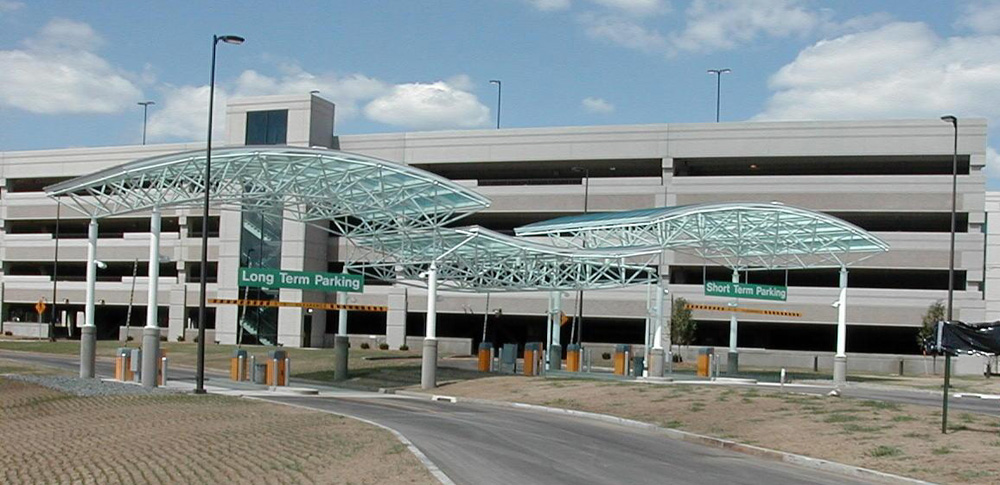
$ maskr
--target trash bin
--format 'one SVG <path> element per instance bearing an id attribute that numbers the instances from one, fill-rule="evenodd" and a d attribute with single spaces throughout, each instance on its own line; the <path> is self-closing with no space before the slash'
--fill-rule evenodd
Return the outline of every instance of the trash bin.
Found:
<path id="1" fill-rule="evenodd" d="M 697 377 L 708 377 L 710 370 L 710 357 L 712 353 L 712 349 L 708 347 L 703 347 L 698 350 L 697 363 Z"/>
<path id="2" fill-rule="evenodd" d="M 255 363 L 253 367 L 253 382 L 256 384 L 266 384 L 266 377 L 267 369 L 266 371 L 267 364 L 263 363 Z"/>
<path id="3" fill-rule="evenodd" d="M 490 370 L 492 359 L 492 351 L 493 347 L 491 342 L 480 342 L 478 349 L 478 371 L 483 372 L 489 372 Z"/>
<path id="4" fill-rule="evenodd" d="M 642 377 L 644 369 L 644 356 L 640 355 L 637 355 L 632 357 L 632 366 L 631 373 L 632 377 Z"/>
<path id="5" fill-rule="evenodd" d="M 504 344 L 501 350 L 500 368 L 501 372 L 516 373 L 516 361 L 518 346 L 516 343 L 510 343 L 508 344 Z"/>

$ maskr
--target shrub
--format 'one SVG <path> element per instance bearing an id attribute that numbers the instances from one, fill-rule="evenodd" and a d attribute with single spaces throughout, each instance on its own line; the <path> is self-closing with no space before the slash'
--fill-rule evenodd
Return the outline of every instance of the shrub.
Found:
<path id="1" fill-rule="evenodd" d="M 176 336 L 176 341 L 179 342 L 183 342 L 185 341 L 185 337 L 183 334 Z"/>
<path id="2" fill-rule="evenodd" d="M 5 331 L 4 334 L 6 336 L 12 336 L 12 332 L 10 331 Z"/>
<path id="3" fill-rule="evenodd" d="M 128 335 L 126 340 L 129 342 L 130 342 L 134 340 L 134 337 L 130 335 Z"/>
<path id="4" fill-rule="evenodd" d="M 370 349 L 370 344 L 366 342 L 364 342 L 360 344 L 360 348 L 365 350 Z"/>
<path id="5" fill-rule="evenodd" d="M 166 336 L 162 336 L 162 334 L 159 339 L 162 342 L 166 342 L 168 340 Z"/>
<path id="6" fill-rule="evenodd" d="M 388 344 L 383 342 L 378 345 L 378 348 L 381 350 L 387 350 L 389 349 L 389 345 Z"/>
<path id="7" fill-rule="evenodd" d="M 408 351 L 409 349 L 408 345 L 404 344 L 399 347 L 400 352 L 401 351 Z"/>
<path id="8" fill-rule="evenodd" d="M 611 359 L 611 355 L 609 352 L 606 352 L 602 353 L 602 359 L 606 360 L 610 360 Z"/>

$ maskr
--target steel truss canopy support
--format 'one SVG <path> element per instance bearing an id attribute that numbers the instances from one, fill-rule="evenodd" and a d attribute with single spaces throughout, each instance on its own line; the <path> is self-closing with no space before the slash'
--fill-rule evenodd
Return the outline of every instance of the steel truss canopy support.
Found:
<path id="1" fill-rule="evenodd" d="M 364 259 L 351 263 L 351 271 L 365 273 L 382 279 L 417 284 L 431 264 L 436 264 L 440 289 L 465 292 L 544 291 L 619 288 L 655 280 L 656 275 L 650 264 L 660 251 L 652 248 L 623 248 L 611 250 L 580 250 L 554 247 L 515 237 L 505 235 L 477 226 L 456 229 L 442 228 L 436 230 L 359 238 L 353 238 L 354 242 L 373 251 Z"/>
<path id="2" fill-rule="evenodd" d="M 209 200 L 217 207 L 236 206 L 245 211 L 282 207 L 287 216 L 297 221 L 319 223 L 341 235 L 374 234 L 438 227 L 490 206 L 488 199 L 449 180 L 419 169 L 375 158 L 333 150 L 275 146 L 212 149 L 212 183 Z M 204 202 L 206 151 L 199 150 L 144 159 L 46 187 L 49 196 L 67 196 L 80 211 L 94 218 L 99 218 L 160 208 L 200 208 Z"/>
<path id="3" fill-rule="evenodd" d="M 888 244 L 859 227 L 827 214 L 777 203 L 712 203 L 564 217 L 532 224 L 515 229 L 517 236 L 547 236 L 554 246 L 571 248 L 618 248 L 651 246 L 693 255 L 735 270 L 758 269 L 792 269 L 847 266 L 888 250 Z"/>

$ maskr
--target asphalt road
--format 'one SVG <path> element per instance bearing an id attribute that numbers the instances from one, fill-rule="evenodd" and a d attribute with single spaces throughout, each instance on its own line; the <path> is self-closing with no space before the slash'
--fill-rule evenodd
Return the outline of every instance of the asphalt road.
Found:
<path id="1" fill-rule="evenodd" d="M 436 402 L 414 399 L 374 399 L 307 397 L 273 397 L 266 400 L 294 404 L 364 418 L 393 428 L 408 438 L 451 479 L 461 484 L 504 485 L 523 483 L 567 484 L 652 483 L 690 484 L 793 484 L 808 483 L 827 484 L 868 483 L 847 477 L 670 439 L 659 433 L 581 418 L 550 413 L 479 404 Z"/>

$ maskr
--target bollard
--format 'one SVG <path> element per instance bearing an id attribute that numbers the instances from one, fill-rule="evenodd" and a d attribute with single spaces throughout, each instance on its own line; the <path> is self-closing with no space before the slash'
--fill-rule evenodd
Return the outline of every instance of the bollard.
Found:
<path id="1" fill-rule="evenodd" d="M 271 371 L 272 381 L 268 384 L 277 387 L 279 384 L 279 377 L 280 372 L 279 365 L 279 361 L 276 357 L 272 359 L 273 364 L 272 373 Z"/>
<path id="2" fill-rule="evenodd" d="M 488 342 L 481 342 L 478 347 L 478 363 L 477 370 L 480 372 L 489 372 L 491 366 L 492 348 L 492 343 Z"/>
<path id="3" fill-rule="evenodd" d="M 251 382 L 256 382 L 257 379 L 256 374 L 255 360 L 256 360 L 254 355 L 250 355 L 249 359 L 250 361 L 250 370 L 252 375 L 250 377 Z"/>
<path id="4" fill-rule="evenodd" d="M 246 375 L 246 366 L 245 368 L 247 351 L 243 349 L 235 349 L 230 360 L 230 379 L 234 381 L 240 381 L 244 379 Z"/>
<path id="5" fill-rule="evenodd" d="M 167 382 L 168 370 L 168 358 L 165 356 L 161 357 L 160 374 L 160 385 L 165 386 Z"/>
<path id="6" fill-rule="evenodd" d="M 781 368 L 780 373 L 780 385 L 781 389 L 783 389 L 786 379 L 786 370 L 785 368 Z"/>
<path id="7" fill-rule="evenodd" d="M 129 380 L 130 364 L 130 348 L 118 348 L 116 353 L 115 372 L 115 380 L 124 382 Z"/>
<path id="8" fill-rule="evenodd" d="M 284 380 L 283 384 L 286 386 L 290 385 L 290 358 L 286 357 L 284 361 Z"/>
<path id="9" fill-rule="evenodd" d="M 623 376 L 627 374 L 627 361 L 628 345 L 622 344 L 617 344 L 615 348 L 615 352 L 613 356 L 613 374 Z"/>
<path id="10" fill-rule="evenodd" d="M 567 370 L 571 372 L 581 372 L 580 362 L 581 364 L 580 347 L 578 344 L 569 344 L 567 347 Z"/>

